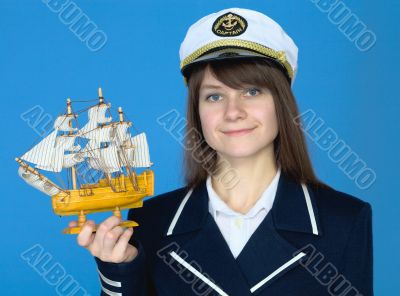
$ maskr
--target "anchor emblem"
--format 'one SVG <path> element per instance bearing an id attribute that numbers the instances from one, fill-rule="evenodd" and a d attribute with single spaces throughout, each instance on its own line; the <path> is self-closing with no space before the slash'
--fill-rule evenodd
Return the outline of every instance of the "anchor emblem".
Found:
<path id="1" fill-rule="evenodd" d="M 247 28 L 247 22 L 244 18 L 239 15 L 232 12 L 227 12 L 216 19 L 213 24 L 212 28 L 212 32 L 218 36 L 227 37 L 239 36 L 245 32 Z"/>
<path id="2" fill-rule="evenodd" d="M 233 29 L 237 24 L 237 22 L 232 14 L 229 14 L 226 18 L 226 22 L 223 22 L 222 25 L 225 29 L 229 31 Z"/>

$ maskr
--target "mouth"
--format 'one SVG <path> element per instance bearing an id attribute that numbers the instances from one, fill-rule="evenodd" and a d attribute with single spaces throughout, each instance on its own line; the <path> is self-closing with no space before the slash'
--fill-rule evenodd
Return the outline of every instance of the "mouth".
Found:
<path id="1" fill-rule="evenodd" d="M 252 128 L 248 129 L 241 129 L 237 130 L 223 131 L 224 134 L 228 136 L 240 136 L 245 135 L 252 132 L 255 128 Z"/>

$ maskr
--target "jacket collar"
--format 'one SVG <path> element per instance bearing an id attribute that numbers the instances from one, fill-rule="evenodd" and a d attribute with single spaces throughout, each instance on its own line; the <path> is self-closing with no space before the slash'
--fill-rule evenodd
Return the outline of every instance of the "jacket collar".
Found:
<path id="1" fill-rule="evenodd" d="M 304 184 L 300 184 L 292 180 L 283 172 L 281 172 L 275 199 L 271 211 L 274 225 L 276 229 L 287 231 L 292 231 L 316 235 L 322 235 L 315 196 L 312 190 Z M 209 208 L 208 207 L 209 199 L 205 181 L 195 188 L 188 191 L 186 195 L 180 204 L 173 219 L 165 232 L 167 236 L 185 233 L 200 229 L 204 224 L 207 218 Z"/>
<path id="2" fill-rule="evenodd" d="M 287 175 L 283 174 L 282 175 L 278 185 L 277 193 L 272 210 L 272 214 L 275 227 L 280 230 L 300 232 L 309 234 L 322 235 L 316 200 L 314 193 L 310 187 L 304 184 L 300 184 L 292 180 Z"/>
<path id="3" fill-rule="evenodd" d="M 276 229 L 304 233 L 310 236 L 321 235 L 317 210 L 313 193 L 304 185 L 293 182 L 285 175 L 281 174 L 273 207 L 251 237 L 237 258 L 233 257 L 217 225 L 208 210 L 208 195 L 205 181 L 193 190 L 188 191 L 180 204 L 164 238 L 164 245 L 178 245 L 182 252 L 170 252 L 170 256 L 177 261 L 202 281 L 221 295 L 261 295 L 263 290 L 273 284 L 275 280 L 283 276 L 298 265 L 301 259 L 309 254 L 301 252 L 295 244 L 286 240 Z M 165 274 L 160 264 L 160 274 Z M 200 270 L 207 272 L 207 278 Z M 191 262 L 197 263 L 193 266 Z"/>

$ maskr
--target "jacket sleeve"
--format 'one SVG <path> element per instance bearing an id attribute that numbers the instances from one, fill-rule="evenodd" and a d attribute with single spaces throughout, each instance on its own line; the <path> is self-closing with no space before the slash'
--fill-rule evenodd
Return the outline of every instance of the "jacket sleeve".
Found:
<path id="1" fill-rule="evenodd" d="M 352 287 L 356 289 L 358 292 L 364 296 L 373 296 L 373 251 L 372 228 L 372 215 L 371 206 L 366 202 L 355 221 L 353 227 L 350 233 L 348 242 L 344 252 L 344 269 L 343 274 L 350 283 Z"/>
<path id="2" fill-rule="evenodd" d="M 145 257 L 145 252 L 140 242 L 134 240 L 134 244 L 138 249 L 138 254 L 136 258 L 130 262 L 126 263 L 115 263 L 105 262 L 96 257 L 94 257 L 97 264 L 101 287 L 101 296 L 112 296 L 116 295 L 137 296 L 147 296 Z"/>

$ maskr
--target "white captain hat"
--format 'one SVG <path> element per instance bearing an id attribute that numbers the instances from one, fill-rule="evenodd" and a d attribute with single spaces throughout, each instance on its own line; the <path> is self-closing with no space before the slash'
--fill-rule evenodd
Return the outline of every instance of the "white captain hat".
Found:
<path id="1" fill-rule="evenodd" d="M 200 19 L 190 27 L 180 47 L 180 68 L 184 77 L 187 78 L 187 72 L 191 65 L 205 61 L 232 58 L 237 58 L 256 57 L 265 58 L 278 64 L 292 85 L 297 72 L 298 49 L 294 42 L 282 28 L 279 24 L 267 16 L 257 11 L 239 8 L 229 8 L 208 15 Z"/>

